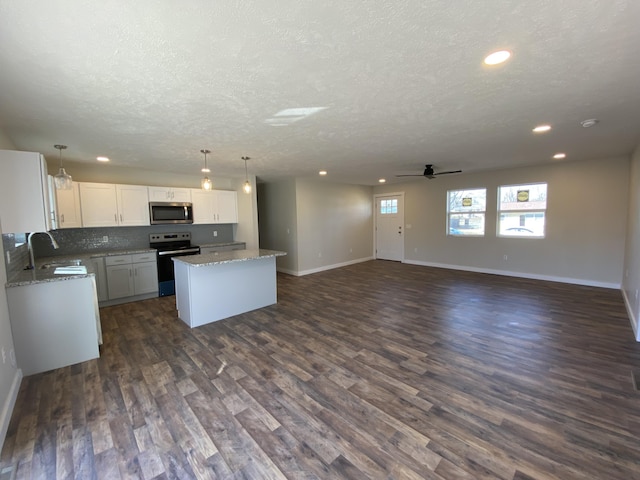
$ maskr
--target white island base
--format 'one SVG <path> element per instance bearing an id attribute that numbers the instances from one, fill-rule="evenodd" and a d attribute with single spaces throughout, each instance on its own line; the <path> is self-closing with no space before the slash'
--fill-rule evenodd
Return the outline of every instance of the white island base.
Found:
<path id="1" fill-rule="evenodd" d="M 193 328 L 277 303 L 276 266 L 276 257 L 286 253 L 267 250 L 241 250 L 221 253 L 176 257 L 174 259 L 176 301 L 179 318 Z"/>

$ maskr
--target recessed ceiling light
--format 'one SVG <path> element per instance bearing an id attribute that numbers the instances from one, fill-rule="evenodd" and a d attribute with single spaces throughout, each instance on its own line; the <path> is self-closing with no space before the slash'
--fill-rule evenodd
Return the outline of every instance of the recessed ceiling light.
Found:
<path id="1" fill-rule="evenodd" d="M 103 156 L 100 156 L 96 157 L 96 160 L 100 162 L 108 162 L 110 159 L 107 157 Z"/>
<path id="2" fill-rule="evenodd" d="M 319 170 L 319 175 L 323 176 L 327 175 L 327 171 L 325 170 L 321 170 L 320 172 Z"/>
<path id="3" fill-rule="evenodd" d="M 533 130 L 534 133 L 542 133 L 547 132 L 552 129 L 550 125 L 538 125 L 540 126 L 536 126 Z"/>
<path id="4" fill-rule="evenodd" d="M 386 179 L 382 178 L 381 178 L 377 181 L 380 183 L 386 183 Z"/>
<path id="5" fill-rule="evenodd" d="M 484 58 L 484 63 L 487 65 L 496 65 L 504 62 L 510 58 L 511 52 L 507 50 L 498 50 L 500 51 L 493 52 Z"/>
<path id="6" fill-rule="evenodd" d="M 554 157 L 552 158 L 557 159 L 562 159 L 566 158 L 566 154 L 564 153 L 558 153 L 552 156 Z"/>
<path id="7" fill-rule="evenodd" d="M 583 127 L 586 128 L 592 127 L 596 125 L 599 121 L 600 120 L 594 119 L 588 119 L 581 122 L 580 122 Z"/>

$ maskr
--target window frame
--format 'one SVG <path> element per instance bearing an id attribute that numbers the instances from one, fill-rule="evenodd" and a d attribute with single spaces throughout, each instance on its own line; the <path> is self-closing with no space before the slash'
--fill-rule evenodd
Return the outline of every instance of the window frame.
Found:
<path id="1" fill-rule="evenodd" d="M 487 204 L 487 197 L 488 189 L 485 187 L 470 187 L 468 188 L 462 188 L 447 190 L 446 195 L 446 236 L 457 237 L 464 237 L 481 238 L 486 236 Z M 479 209 L 464 211 L 450 211 L 450 194 L 453 192 L 463 192 L 480 191 L 480 190 L 484 191 L 484 209 Z M 482 216 L 482 233 L 471 233 L 467 234 L 463 233 L 452 233 L 451 219 L 452 215 L 464 215 L 467 214 L 478 214 Z"/>
<path id="2" fill-rule="evenodd" d="M 547 232 L 547 216 L 549 189 L 548 182 L 544 181 L 539 182 L 507 184 L 498 186 L 497 191 L 497 203 L 496 226 L 496 236 L 500 238 L 531 239 L 542 239 L 546 238 Z M 502 209 L 502 189 L 512 187 L 523 187 L 538 186 L 545 185 L 545 205 L 544 209 Z M 520 215 L 524 213 L 529 214 L 543 214 L 543 226 L 541 235 L 532 234 L 530 235 L 507 234 L 501 233 L 501 222 L 502 214 L 516 214 Z M 510 227 L 514 229 L 519 227 Z M 527 227 L 521 226 L 527 229 Z"/>

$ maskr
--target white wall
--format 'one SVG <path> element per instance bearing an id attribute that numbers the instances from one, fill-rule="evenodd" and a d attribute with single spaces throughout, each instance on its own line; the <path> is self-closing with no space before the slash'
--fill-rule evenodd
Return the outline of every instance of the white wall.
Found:
<path id="1" fill-rule="evenodd" d="M 640 143 L 632 156 L 629 177 L 629 200 L 626 245 L 623 280 L 622 288 L 627 308 L 637 340 L 640 341 L 640 236 Z"/>
<path id="2" fill-rule="evenodd" d="M 22 377 L 21 371 L 12 365 L 12 357 L 14 349 L 6 292 L 3 288 L 7 281 L 5 262 L 4 257 L 0 262 L 0 346 L 5 352 L 6 359 L 3 361 L 0 355 L 0 451 L 4 441 Z M 0 234 L 2 233 L 0 225 Z"/>
<path id="3" fill-rule="evenodd" d="M 0 355 L 0 451 L 4 441 L 18 391 L 22 376 L 22 372 L 11 364 L 11 353 L 14 349 L 6 293 L 4 288 L 0 287 L 0 348 L 4 349 L 6 357 L 4 363 Z M 15 149 L 15 145 L 2 129 L 0 129 L 0 149 Z M 5 259 L 0 260 L 0 285 L 3 286 L 7 282 L 6 273 Z M 0 235 L 2 233 L 0 224 Z"/>
<path id="4" fill-rule="evenodd" d="M 622 280 L 627 213 L 629 160 L 625 157 L 590 161 L 554 163 L 545 166 L 527 167 L 439 177 L 434 179 L 418 178 L 410 183 L 374 187 L 375 194 L 405 191 L 405 262 L 508 274 L 615 288 L 619 288 Z M 546 237 L 542 239 L 522 238 L 500 238 L 496 236 L 497 186 L 533 182 L 548 182 L 548 197 Z M 462 238 L 446 236 L 446 190 L 487 187 L 486 233 L 484 238 Z"/>
<path id="5" fill-rule="evenodd" d="M 235 182 L 234 188 L 238 193 L 238 211 L 239 223 L 234 226 L 234 240 L 245 242 L 247 249 L 259 249 L 259 243 L 258 217 L 257 208 L 257 193 L 255 176 L 251 176 L 249 180 L 252 185 L 252 189 L 250 194 L 246 194 L 242 188 L 244 184 L 244 179 Z"/>

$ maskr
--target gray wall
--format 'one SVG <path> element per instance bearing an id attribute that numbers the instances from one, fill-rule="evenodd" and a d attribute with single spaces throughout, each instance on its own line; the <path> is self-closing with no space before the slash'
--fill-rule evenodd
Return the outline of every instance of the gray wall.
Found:
<path id="1" fill-rule="evenodd" d="M 296 183 L 296 194 L 298 237 L 298 272 L 302 274 L 372 258 L 373 247 L 372 187 L 333 183 L 320 179 L 298 179 Z"/>
<path id="2" fill-rule="evenodd" d="M 270 183 L 263 183 L 258 185 L 258 207 L 260 242 L 261 248 L 284 251 L 288 254 L 283 257 L 277 257 L 277 266 L 279 270 L 292 274 L 298 271 L 298 233 L 296 209 L 296 179 L 287 179 Z"/>
<path id="3" fill-rule="evenodd" d="M 626 242 L 626 247 L 623 279 L 623 292 L 632 324 L 635 330 L 636 339 L 640 342 L 640 236 L 640 143 L 632 156 L 629 180 L 629 195 L 628 218 Z"/>
<path id="4" fill-rule="evenodd" d="M 556 163 L 542 166 L 509 169 L 439 177 L 432 180 L 422 178 L 400 185 L 379 186 L 374 189 L 376 194 L 405 191 L 405 262 L 503 273 L 619 288 L 621 282 L 627 217 L 629 160 L 625 157 L 590 161 Z M 548 182 L 548 197 L 546 237 L 542 239 L 522 238 L 500 238 L 496 236 L 497 187 L 503 185 L 534 182 Z M 446 190 L 476 187 L 487 187 L 486 235 L 482 238 L 468 238 L 446 236 Z"/>
<path id="5" fill-rule="evenodd" d="M 289 255 L 279 258 L 278 270 L 295 275 L 302 275 L 368 259 L 372 256 L 372 187 L 332 183 L 326 179 L 288 179 L 271 183 L 261 184 L 259 188 L 260 239 L 262 247 L 286 251 Z"/>

